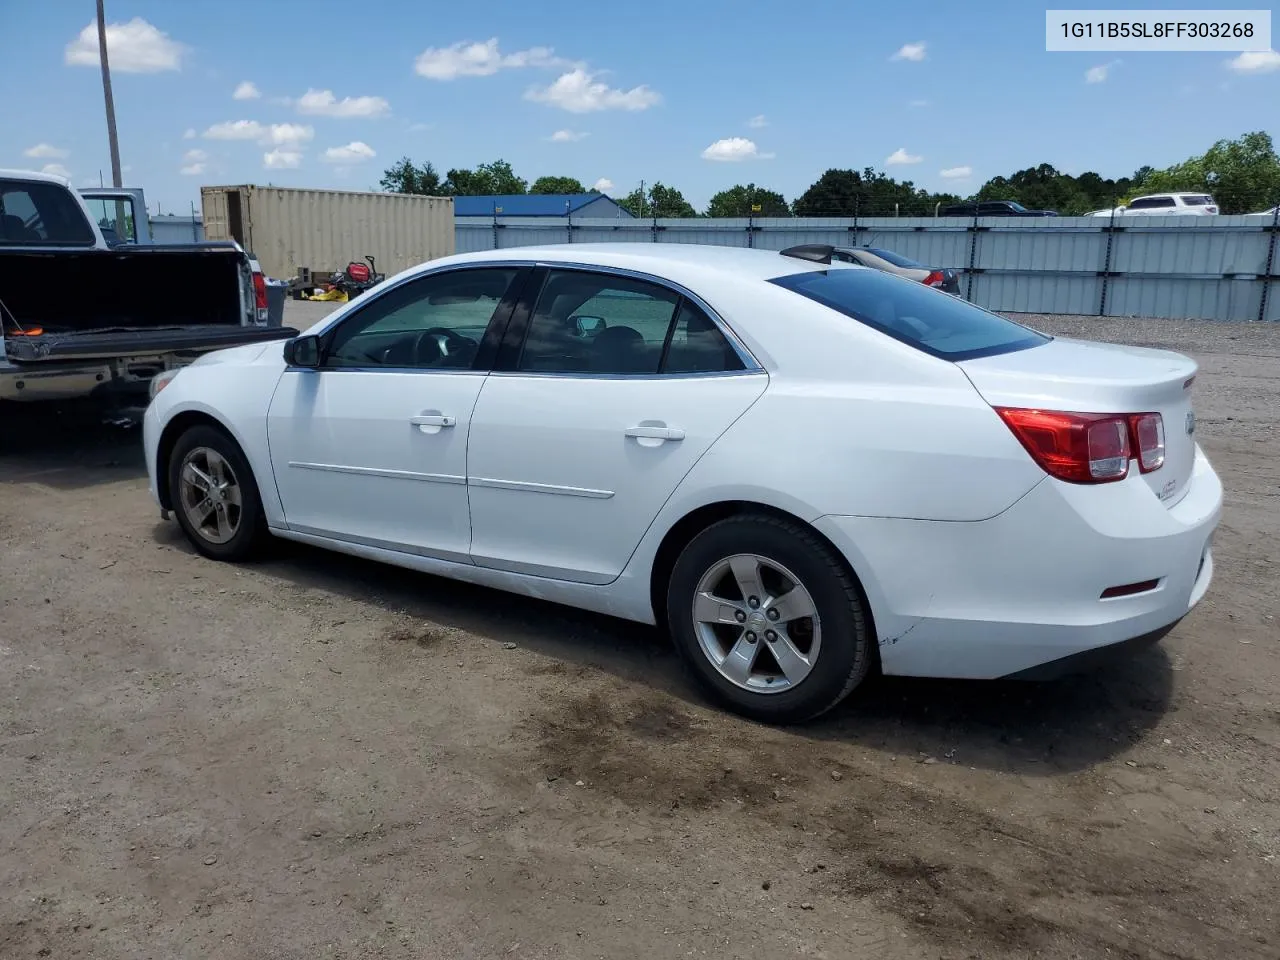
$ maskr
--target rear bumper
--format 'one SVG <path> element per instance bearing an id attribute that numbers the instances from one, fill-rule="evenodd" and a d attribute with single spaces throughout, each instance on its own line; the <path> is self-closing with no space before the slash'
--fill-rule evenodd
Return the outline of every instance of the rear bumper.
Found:
<path id="1" fill-rule="evenodd" d="M 966 678 L 993 678 L 1031 674 L 1037 668 L 1058 664 L 1054 671 L 1072 670 L 1085 654 L 1171 629 L 1204 595 L 1214 574 L 1210 541 L 1221 514 L 1222 485 L 1209 463 L 1197 448 L 1193 474 L 1182 499 L 1170 509 L 1161 503 L 1140 475 L 1106 486 L 1078 486 L 1046 479 L 1005 512 L 984 522 L 966 523 L 827 516 L 815 523 L 846 555 L 864 583 L 875 622 L 885 674 Z M 1158 579 L 1156 588 L 1129 596 L 1100 599 L 1105 588 Z"/>

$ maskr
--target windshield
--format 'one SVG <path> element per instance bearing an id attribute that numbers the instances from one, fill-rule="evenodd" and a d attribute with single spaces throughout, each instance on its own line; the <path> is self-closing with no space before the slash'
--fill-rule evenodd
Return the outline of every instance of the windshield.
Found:
<path id="1" fill-rule="evenodd" d="M 807 272 L 776 278 L 770 282 L 819 303 L 898 340 L 939 358 L 956 361 L 1016 351 L 1047 343 L 1051 338 L 940 291 L 880 271 L 841 269 Z"/>
<path id="2" fill-rule="evenodd" d="M 82 210 L 69 191 L 59 184 L 40 181 L 0 180 L 0 245 L 71 245 L 92 246 L 95 238 Z"/>
<path id="3" fill-rule="evenodd" d="M 894 252 L 881 248 L 867 247 L 866 250 L 870 253 L 894 265 L 902 268 L 917 269 L 926 269 L 924 265 Z"/>

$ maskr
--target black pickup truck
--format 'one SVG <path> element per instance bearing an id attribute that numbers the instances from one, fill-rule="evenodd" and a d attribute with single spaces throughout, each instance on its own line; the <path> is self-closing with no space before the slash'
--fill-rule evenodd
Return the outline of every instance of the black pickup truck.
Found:
<path id="1" fill-rule="evenodd" d="M 225 347 L 297 336 L 294 328 L 266 326 L 265 281 L 246 251 L 234 242 L 109 245 L 83 200 L 64 178 L 36 172 L 0 170 L 0 387 L 0 400 L 27 401 L 101 398 L 119 410 L 145 406 L 151 377 L 166 369 L 184 365 L 204 353 Z"/>

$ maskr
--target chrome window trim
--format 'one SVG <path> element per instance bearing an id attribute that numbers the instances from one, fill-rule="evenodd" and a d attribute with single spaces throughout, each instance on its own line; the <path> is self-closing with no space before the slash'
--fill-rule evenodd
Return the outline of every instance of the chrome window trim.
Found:
<path id="1" fill-rule="evenodd" d="M 557 269 L 610 275 L 656 284 L 687 298 L 704 312 L 728 342 L 744 365 L 744 369 L 738 371 L 680 372 L 652 374 L 598 374 L 578 372 L 554 372 L 465 370 L 446 368 L 424 368 L 350 367 L 314 369 L 287 366 L 286 371 L 337 372 L 467 373 L 475 375 L 566 377 L 578 379 L 675 379 L 768 374 L 766 370 L 721 315 L 696 293 L 675 281 L 649 273 L 615 266 L 568 261 L 520 258 L 516 259 L 490 259 L 435 266 L 395 280 L 383 288 L 375 288 L 364 295 L 377 294 L 354 310 L 339 311 L 322 327 L 316 330 L 315 336 L 324 336 L 341 323 L 357 315 L 400 286 L 439 273 L 458 270 L 503 268 L 507 267 Z"/>

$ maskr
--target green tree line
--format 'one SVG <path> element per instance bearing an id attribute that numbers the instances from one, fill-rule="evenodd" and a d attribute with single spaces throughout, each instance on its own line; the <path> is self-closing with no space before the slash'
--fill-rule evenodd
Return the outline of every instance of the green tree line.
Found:
<path id="1" fill-rule="evenodd" d="M 965 200 L 1012 200 L 1032 209 L 1052 209 L 1063 215 L 1078 215 L 1123 204 L 1138 194 L 1171 191 L 1193 191 L 1213 194 L 1223 214 L 1249 213 L 1280 203 L 1280 163 L 1270 134 L 1257 130 L 1233 140 L 1218 140 L 1204 153 L 1164 169 L 1142 166 L 1130 176 L 1111 179 L 1091 171 L 1072 176 L 1047 163 L 990 179 L 968 197 L 946 192 L 935 193 L 873 169 L 828 169 L 791 203 L 778 192 L 752 183 L 735 185 L 715 194 L 699 213 L 676 187 L 658 182 L 638 187 L 616 201 L 636 216 L 647 217 L 925 216 L 934 214 L 939 205 Z M 429 161 L 419 165 L 405 157 L 386 170 L 379 185 L 390 192 L 451 196 L 592 193 L 576 177 L 544 175 L 530 182 L 518 176 L 506 160 L 447 170 L 443 177 Z"/>

